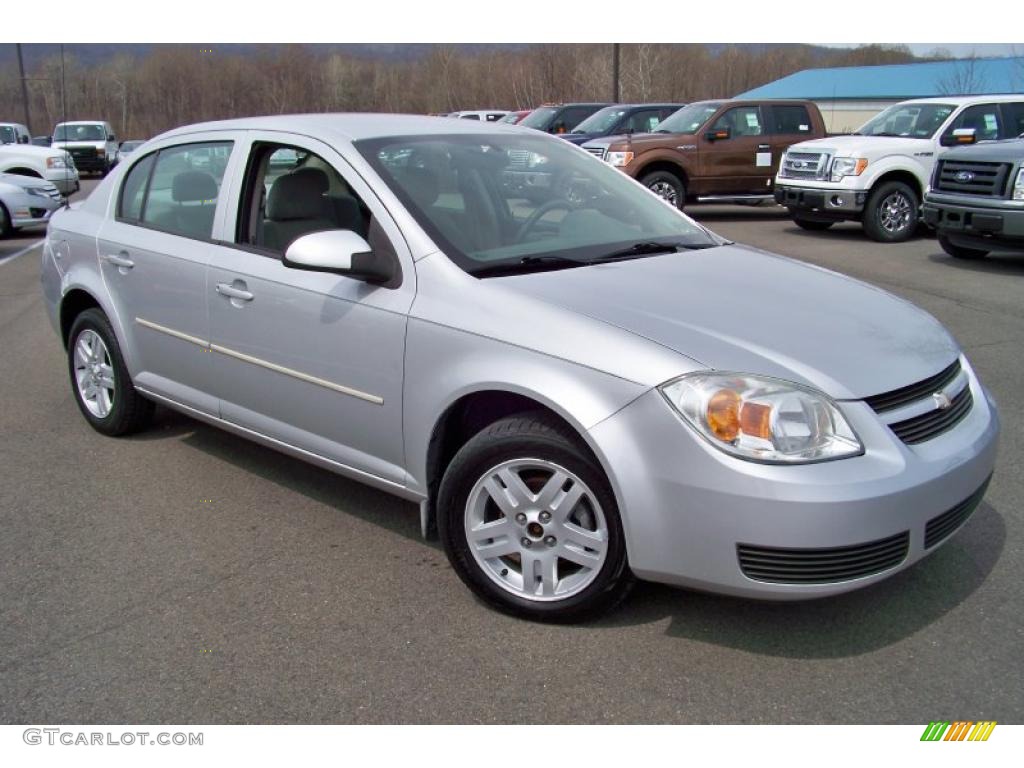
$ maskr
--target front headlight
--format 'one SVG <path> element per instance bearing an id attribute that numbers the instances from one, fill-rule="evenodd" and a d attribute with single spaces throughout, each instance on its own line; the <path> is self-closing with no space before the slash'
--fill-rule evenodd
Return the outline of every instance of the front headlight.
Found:
<path id="1" fill-rule="evenodd" d="M 634 153 L 631 151 L 610 151 L 606 153 L 605 160 L 614 167 L 622 167 L 628 165 L 634 159 Z"/>
<path id="2" fill-rule="evenodd" d="M 1021 167 L 1018 172 L 1014 183 L 1012 195 L 1012 200 L 1024 200 L 1024 167 Z"/>
<path id="3" fill-rule="evenodd" d="M 67 167 L 64 157 L 58 156 L 48 157 L 46 160 L 47 169 L 62 168 Z"/>
<path id="4" fill-rule="evenodd" d="M 739 458 L 770 463 L 807 463 L 863 454 L 862 444 L 834 402 L 825 394 L 801 385 L 776 379 L 742 374 L 706 372 L 685 375 L 658 388 L 676 411 L 709 442 L 723 451 Z"/>
<path id="5" fill-rule="evenodd" d="M 860 176 L 869 164 L 867 158 L 836 158 L 832 165 L 830 178 L 832 182 L 838 182 L 847 176 Z"/>

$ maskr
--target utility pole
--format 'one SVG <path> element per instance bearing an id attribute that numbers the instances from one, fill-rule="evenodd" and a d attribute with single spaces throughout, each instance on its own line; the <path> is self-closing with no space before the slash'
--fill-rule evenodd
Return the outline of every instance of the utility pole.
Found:
<path id="1" fill-rule="evenodd" d="M 617 104 L 620 100 L 620 44 L 614 42 L 613 47 L 613 80 L 612 101 Z"/>
<path id="2" fill-rule="evenodd" d="M 61 120 L 62 122 L 67 120 L 66 87 L 65 86 L 65 68 L 64 45 L 60 43 L 61 73 L 61 92 L 62 114 Z"/>
<path id="3" fill-rule="evenodd" d="M 28 128 L 30 133 L 32 132 L 30 116 L 30 107 L 29 100 L 26 77 L 24 67 L 21 43 L 16 44 L 17 57 L 19 69 L 25 124 Z"/>

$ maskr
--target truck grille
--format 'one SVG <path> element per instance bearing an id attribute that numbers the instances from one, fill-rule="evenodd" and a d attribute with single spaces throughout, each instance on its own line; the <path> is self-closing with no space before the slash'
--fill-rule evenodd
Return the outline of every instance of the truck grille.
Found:
<path id="1" fill-rule="evenodd" d="M 606 147 L 584 147 L 585 150 L 591 154 L 603 160 L 605 156 L 606 152 Z"/>
<path id="2" fill-rule="evenodd" d="M 827 178 L 829 159 L 829 153 L 789 151 L 784 156 L 780 175 L 785 178 L 823 180 Z"/>
<path id="3" fill-rule="evenodd" d="M 961 194 L 1001 197 L 1005 195 L 1006 184 L 1011 166 L 1006 163 L 957 161 L 951 159 L 939 161 L 935 177 L 935 187 L 937 191 Z"/>
<path id="4" fill-rule="evenodd" d="M 909 530 L 887 538 L 845 547 L 805 549 L 771 548 L 742 544 L 737 546 L 740 567 L 745 576 L 753 580 L 764 582 L 798 584 L 823 584 L 840 582 L 872 575 L 897 566 L 906 558 L 909 547 Z"/>
<path id="5" fill-rule="evenodd" d="M 932 548 L 950 536 L 965 523 L 980 503 L 992 478 L 989 476 L 978 490 L 965 500 L 946 512 L 928 521 L 925 531 L 925 549 Z"/>
<path id="6" fill-rule="evenodd" d="M 67 147 L 66 151 L 70 153 L 72 157 L 76 162 L 82 160 L 88 161 L 97 159 L 97 152 L 95 147 Z"/>

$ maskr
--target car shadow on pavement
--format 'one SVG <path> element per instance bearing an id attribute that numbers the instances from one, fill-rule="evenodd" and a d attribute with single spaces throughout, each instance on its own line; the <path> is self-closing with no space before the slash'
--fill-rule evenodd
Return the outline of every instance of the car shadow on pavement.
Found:
<path id="1" fill-rule="evenodd" d="M 1002 515 L 986 501 L 982 503 L 964 527 L 939 549 L 910 568 L 878 584 L 838 596 L 798 602 L 764 602 L 681 590 L 640 582 L 622 609 L 591 626 L 622 626 L 671 619 L 665 634 L 768 656 L 795 658 L 845 658 L 872 652 L 901 641 L 927 627 L 958 606 L 983 584 L 996 564 L 1005 545 L 1006 529 Z"/>
<path id="2" fill-rule="evenodd" d="M 928 256 L 929 260 L 934 263 L 962 270 L 982 273 L 997 274 L 1009 274 L 1024 275 L 1024 256 L 1011 254 L 993 254 L 981 259 L 961 259 L 955 258 L 943 252 L 936 252 Z"/>

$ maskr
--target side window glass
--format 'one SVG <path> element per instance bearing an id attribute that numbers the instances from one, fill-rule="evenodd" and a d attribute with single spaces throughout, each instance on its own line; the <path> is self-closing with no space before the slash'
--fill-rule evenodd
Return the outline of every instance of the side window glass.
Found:
<path id="1" fill-rule="evenodd" d="M 778 134 L 810 134 L 812 127 L 810 117 L 806 107 L 802 105 L 774 105 L 771 109 L 773 120 L 773 133 Z"/>
<path id="2" fill-rule="evenodd" d="M 1002 138 L 1014 138 L 1024 136 L 1024 102 L 1011 102 L 1002 105 L 1003 117 L 1003 127 Z"/>
<path id="3" fill-rule="evenodd" d="M 248 171 L 251 176 L 246 186 L 247 198 L 242 203 L 243 216 L 239 242 L 265 250 L 279 256 L 299 237 L 315 232 L 338 229 L 351 230 L 367 239 L 370 235 L 371 215 L 368 208 L 334 167 L 317 155 L 301 148 L 272 144 L 256 144 Z"/>
<path id="4" fill-rule="evenodd" d="M 973 105 L 963 110 L 953 121 L 945 134 L 952 136 L 954 130 L 961 129 L 974 129 L 977 141 L 992 140 L 1000 138 L 999 111 L 998 105 L 994 104 Z"/>
<path id="5" fill-rule="evenodd" d="M 711 130 L 715 131 L 722 130 L 729 130 L 731 137 L 748 136 L 759 136 L 763 134 L 760 108 L 756 106 L 735 107 L 722 114 L 715 122 Z"/>
<path id="6" fill-rule="evenodd" d="M 660 120 L 660 112 L 652 110 L 644 110 L 636 113 L 630 117 L 626 125 L 627 129 L 635 133 L 647 133 L 652 131 L 654 127 Z"/>
<path id="7" fill-rule="evenodd" d="M 207 239 L 212 235 L 213 221 L 221 184 L 232 146 L 232 142 L 211 142 L 177 146 L 159 151 L 141 215 L 143 223 L 166 232 L 192 238 Z"/>
<path id="8" fill-rule="evenodd" d="M 156 155 L 155 153 L 146 156 L 134 165 L 128 173 L 123 182 L 119 204 L 118 217 L 124 220 L 137 222 L 141 219 L 144 197 Z"/>

